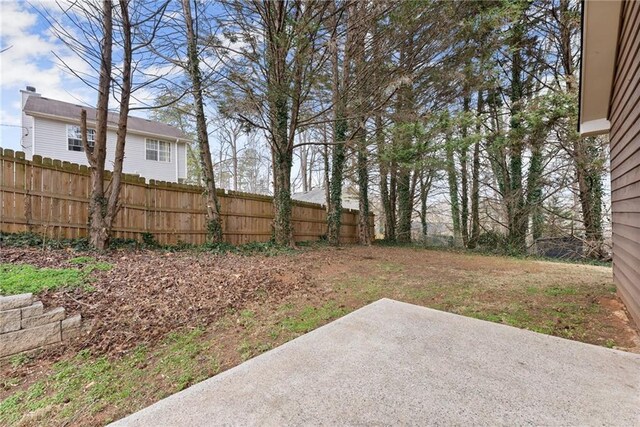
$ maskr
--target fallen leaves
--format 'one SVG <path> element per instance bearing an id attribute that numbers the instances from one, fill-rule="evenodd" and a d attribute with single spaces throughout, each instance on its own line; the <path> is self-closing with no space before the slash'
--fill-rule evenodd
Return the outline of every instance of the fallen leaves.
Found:
<path id="1" fill-rule="evenodd" d="M 277 300 L 295 291 L 301 284 L 309 281 L 309 273 L 291 257 L 248 257 L 234 254 L 216 255 L 204 252 L 165 253 L 157 251 L 139 251 L 135 252 L 115 252 L 93 256 L 100 261 L 113 264 L 112 270 L 94 272 L 93 292 L 80 289 L 45 292 L 39 296 L 47 307 L 64 306 L 69 313 L 81 313 L 85 323 L 91 325 L 90 331 L 69 344 L 74 349 L 89 348 L 96 353 L 118 354 L 141 344 L 152 345 L 161 340 L 169 333 L 185 326 L 193 327 L 206 326 L 216 321 L 231 310 L 239 309 L 251 302 Z M 76 254 L 65 251 L 46 251 L 30 248 L 3 248 L 0 262 L 14 261 L 45 267 L 66 265 Z"/>

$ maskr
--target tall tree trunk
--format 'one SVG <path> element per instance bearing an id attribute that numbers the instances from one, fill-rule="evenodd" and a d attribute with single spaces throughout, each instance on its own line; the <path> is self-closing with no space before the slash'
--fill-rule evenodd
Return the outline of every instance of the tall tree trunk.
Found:
<path id="1" fill-rule="evenodd" d="M 462 137 L 463 141 L 460 150 L 460 165 L 461 187 L 461 233 L 463 246 L 467 248 L 469 240 L 469 231 L 468 220 L 469 216 L 468 199 L 468 171 L 467 160 L 468 150 L 467 143 L 468 131 L 467 118 L 470 108 L 470 99 L 468 94 L 465 94 L 463 101 L 463 109 L 465 116 L 463 120 L 462 131 Z"/>
<path id="2" fill-rule="evenodd" d="M 509 228 L 508 239 L 511 249 L 521 253 L 526 252 L 526 238 L 528 226 L 528 213 L 526 209 L 522 185 L 522 177 L 523 131 L 520 114 L 522 110 L 523 94 L 522 70 L 523 66 L 522 50 L 523 30 L 523 22 L 517 22 L 514 26 L 510 42 L 512 53 L 512 70 L 511 77 L 510 110 L 509 153 L 510 196 L 506 201 L 510 205 Z"/>
<path id="3" fill-rule="evenodd" d="M 578 193 L 586 239 L 592 247 L 590 256 L 597 257 L 603 256 L 601 247 L 603 239 L 602 230 L 602 196 L 603 192 L 601 172 L 599 167 L 595 164 L 601 160 L 601 153 L 595 138 L 585 138 L 581 140 L 578 136 L 573 142 L 574 159 L 578 186 Z"/>
<path id="4" fill-rule="evenodd" d="M 397 184 L 398 209 L 396 237 L 398 242 L 411 242 L 411 218 L 413 210 L 413 200 L 411 196 L 411 170 L 405 166 L 401 166 L 399 170 Z"/>
<path id="5" fill-rule="evenodd" d="M 91 194 L 89 202 L 89 226 L 90 242 L 92 246 L 99 250 L 104 250 L 108 246 L 109 234 L 109 227 L 105 217 L 107 205 L 104 188 L 106 151 L 107 127 L 108 106 L 110 93 L 112 60 L 113 30 L 113 14 L 111 1 L 104 0 L 102 6 L 103 37 L 101 45 L 101 64 L 98 89 L 98 98 L 96 108 L 96 132 L 93 150 L 88 144 L 87 137 L 86 110 L 81 112 L 81 130 L 85 152 L 91 168 Z"/>
<path id="6" fill-rule="evenodd" d="M 349 76 L 351 33 L 351 27 L 353 16 L 352 10 L 354 6 L 350 4 L 347 8 L 347 29 L 342 74 L 340 74 L 337 35 L 334 30 L 331 40 L 331 50 L 333 79 L 332 83 L 333 99 L 333 121 L 334 125 L 333 138 L 332 162 L 328 220 L 328 240 L 331 245 L 339 245 L 342 214 L 342 190 L 345 159 L 346 141 L 348 125 L 346 117 L 346 105 Z M 331 11 L 335 14 L 335 1 L 331 1 Z M 337 15 L 333 27 L 337 29 Z"/>
<path id="7" fill-rule="evenodd" d="M 532 224 L 532 236 L 534 241 L 543 236 L 544 218 L 542 210 L 542 180 L 543 170 L 542 147 L 544 140 L 539 139 L 533 142 L 531 149 L 531 157 L 529 163 L 529 172 L 527 182 L 527 209 L 531 216 Z"/>
<path id="8" fill-rule="evenodd" d="M 380 180 L 381 203 L 384 217 L 384 239 L 388 241 L 395 241 L 395 223 L 389 190 L 388 177 L 389 179 L 388 162 L 385 155 L 385 139 L 381 113 L 377 113 L 375 119 L 375 134 L 378 157 Z"/>
<path id="9" fill-rule="evenodd" d="M 453 229 L 454 245 L 459 245 L 461 238 L 460 211 L 460 206 L 458 194 L 458 183 L 455 165 L 454 150 L 449 141 L 446 141 L 446 166 L 448 179 L 451 210 L 452 221 Z"/>
<path id="10" fill-rule="evenodd" d="M 358 137 L 358 149 L 357 162 L 358 176 L 359 198 L 359 214 L 358 229 L 359 243 L 363 245 L 370 245 L 372 240 L 371 231 L 369 220 L 370 216 L 368 190 L 369 175 L 368 170 L 369 164 L 368 160 L 366 131 L 364 127 L 360 129 Z"/>
<path id="11" fill-rule="evenodd" d="M 390 240 L 395 242 L 397 239 L 397 230 L 396 226 L 397 222 L 397 214 L 398 184 L 398 166 L 397 162 L 394 158 L 390 163 L 389 172 L 389 200 L 390 204 L 389 208 L 389 213 L 391 217 Z"/>
<path id="12" fill-rule="evenodd" d="M 426 173 L 423 169 L 420 174 L 420 213 L 421 227 L 423 243 L 427 242 L 428 231 L 427 212 L 427 203 L 429 192 L 430 192 L 433 174 L 430 171 Z"/>
<path id="13" fill-rule="evenodd" d="M 363 87 L 363 79 L 357 82 L 356 111 L 358 124 L 357 133 L 355 137 L 355 143 L 357 151 L 357 161 L 359 200 L 358 231 L 359 243 L 363 245 L 370 245 L 372 237 L 369 221 L 369 203 L 368 190 L 369 176 L 368 145 L 366 127 L 366 123 L 368 118 L 366 102 L 367 92 L 365 87 Z M 365 49 L 366 35 L 368 30 L 367 19 L 367 12 L 368 2 L 361 1 L 356 3 L 355 9 L 358 23 L 354 46 L 354 72 L 355 76 L 360 76 L 364 75 L 366 68 Z"/>
<path id="14" fill-rule="evenodd" d="M 127 130 L 129 107 L 132 85 L 132 57 L 133 53 L 131 25 L 128 7 L 128 1 L 124 0 L 119 0 L 120 10 L 120 18 L 122 22 L 123 55 L 122 76 L 119 106 L 119 115 L 113 171 L 107 203 L 105 221 L 108 226 L 108 234 L 110 237 L 112 227 L 120 207 L 119 203 L 119 199 L 122 183 L 123 165 Z"/>
<path id="15" fill-rule="evenodd" d="M 222 223 L 220 213 L 220 207 L 216 189 L 214 173 L 207 128 L 203 97 L 201 73 L 197 48 L 197 36 L 194 29 L 194 23 L 192 18 L 190 0 L 182 0 L 182 4 L 186 27 L 187 39 L 188 71 L 195 103 L 196 124 L 204 185 L 204 191 L 206 199 L 207 217 L 207 231 L 208 239 L 212 242 L 222 242 L 223 236 Z"/>
<path id="16" fill-rule="evenodd" d="M 292 53 L 290 12 L 286 2 L 267 2 L 263 4 L 264 9 L 263 14 L 266 38 L 266 46 L 267 100 L 271 133 L 274 173 L 274 210 L 273 233 L 275 242 L 280 245 L 295 246 L 292 224 L 291 173 L 293 158 L 293 147 L 296 134 L 302 87 L 302 75 L 304 67 L 305 39 L 296 40 L 297 45 L 296 50 Z M 287 62 L 291 54 L 294 58 L 292 66 Z M 297 4 L 295 13 L 300 12 L 301 4 Z"/>
<path id="17" fill-rule="evenodd" d="M 477 245 L 480 233 L 479 204 L 479 183 L 480 161 L 480 140 L 477 140 L 474 144 L 473 156 L 472 173 L 471 200 L 471 234 L 468 246 L 470 249 L 474 249 Z M 476 129 L 475 129 L 477 137 L 480 138 L 482 134 L 481 116 L 483 109 L 483 91 L 479 89 L 477 100 L 477 116 Z"/>
<path id="18" fill-rule="evenodd" d="M 379 110 L 375 112 L 374 124 L 375 126 L 374 134 L 377 152 L 379 175 L 380 197 L 383 216 L 384 239 L 388 241 L 395 241 L 395 219 L 389 189 L 389 160 L 386 154 L 383 118 L 383 112 Z M 383 31 L 381 22 L 376 22 L 374 26 L 374 33 L 372 39 L 372 50 L 373 62 L 380 65 L 384 61 L 381 49 L 381 39 Z M 379 75 L 381 71 L 379 67 L 376 70 L 376 81 L 383 81 L 384 77 Z"/>
<path id="19" fill-rule="evenodd" d="M 413 198 L 411 194 L 411 176 L 412 164 L 415 160 L 410 153 L 413 145 L 416 131 L 415 100 L 413 82 L 403 84 L 398 90 L 396 109 L 396 128 L 394 145 L 400 149 L 401 156 L 399 160 L 397 180 L 397 198 L 398 204 L 396 237 L 398 242 L 411 242 L 411 222 L 413 211 Z M 409 37 L 407 43 L 402 45 L 400 51 L 400 61 L 405 68 L 404 72 L 409 76 L 413 70 L 411 62 L 409 58 L 413 58 L 413 38 Z"/>
<path id="20" fill-rule="evenodd" d="M 568 135 L 572 149 L 570 153 L 574 166 L 578 190 L 578 196 L 586 239 L 590 248 L 590 256 L 597 258 L 603 256 L 602 211 L 602 197 L 603 193 L 601 164 L 602 160 L 602 154 L 596 138 L 581 138 L 575 130 L 575 121 L 568 126 L 569 130 Z M 569 0 L 560 0 L 557 4 L 557 13 L 552 14 L 558 20 L 561 56 L 561 61 L 564 71 L 564 79 L 567 93 L 575 95 L 577 91 L 575 72 L 572 33 L 578 23 L 573 19 L 577 7 Z"/>
<path id="21" fill-rule="evenodd" d="M 284 152 L 278 151 L 276 152 L 274 176 L 275 183 L 274 194 L 274 238 L 276 243 L 282 245 L 289 246 L 293 244 L 293 228 L 291 223 L 292 211 L 290 181 L 292 162 L 292 157 L 290 151 L 286 150 Z"/>

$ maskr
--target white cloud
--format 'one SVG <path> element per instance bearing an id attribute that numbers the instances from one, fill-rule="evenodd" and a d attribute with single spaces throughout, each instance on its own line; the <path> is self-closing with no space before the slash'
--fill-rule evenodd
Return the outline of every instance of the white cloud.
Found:
<path id="1" fill-rule="evenodd" d="M 21 110 L 21 89 L 28 85 L 36 87 L 37 91 L 46 97 L 76 103 L 91 104 L 95 98 L 95 92 L 85 85 L 64 67 L 56 57 L 53 52 L 60 56 L 67 65 L 78 73 L 87 73 L 91 70 L 84 61 L 72 52 L 59 40 L 54 36 L 48 24 L 28 2 L 0 1 L 0 49 L 6 49 L 0 56 L 0 125 L 0 146 L 12 148 L 18 148 L 17 130 L 13 126 L 20 124 Z M 54 1 L 36 3 L 36 7 L 46 8 L 53 13 Z"/>

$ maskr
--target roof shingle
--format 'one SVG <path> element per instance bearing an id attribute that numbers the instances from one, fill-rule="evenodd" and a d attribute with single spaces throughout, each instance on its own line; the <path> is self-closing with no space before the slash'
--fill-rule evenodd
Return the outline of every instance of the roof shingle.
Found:
<path id="1" fill-rule="evenodd" d="M 88 120 L 95 121 L 96 109 L 60 101 L 38 96 L 29 96 L 25 104 L 24 111 L 27 114 L 32 113 L 49 115 L 73 120 L 79 122 L 81 110 L 86 109 Z M 166 124 L 137 117 L 129 116 L 127 128 L 129 132 L 135 133 L 140 132 L 176 139 L 189 140 L 189 137 L 177 128 Z M 118 122 L 118 113 L 114 112 L 108 112 L 108 125 L 117 126 Z"/>

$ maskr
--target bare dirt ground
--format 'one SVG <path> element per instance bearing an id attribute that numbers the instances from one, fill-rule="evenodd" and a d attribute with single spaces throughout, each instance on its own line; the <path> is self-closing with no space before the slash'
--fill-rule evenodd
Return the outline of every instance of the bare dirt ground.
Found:
<path id="1" fill-rule="evenodd" d="M 338 248 L 317 247 L 275 256 L 214 255 L 206 252 L 116 251 L 101 255 L 29 248 L 0 248 L 0 263 L 24 263 L 42 267 L 71 268 L 69 260 L 84 254 L 113 265 L 110 270 L 93 272 L 92 290 L 84 289 L 46 291 L 39 295 L 47 307 L 64 306 L 69 313 L 81 312 L 88 329 L 81 337 L 27 358 L 14 358 L 0 364 L 0 424 L 33 425 L 99 425 L 124 416 L 163 397 L 228 368 L 373 301 L 386 297 L 593 344 L 639 352 L 640 342 L 613 287 L 610 268 L 603 267 L 475 255 L 411 248 L 373 246 Z"/>

